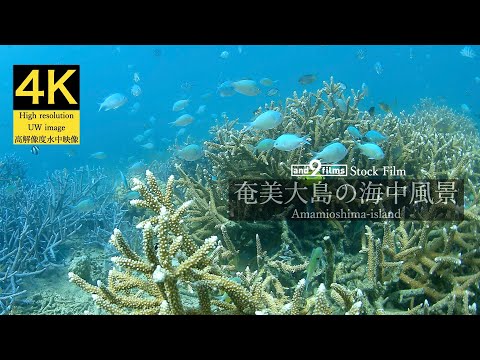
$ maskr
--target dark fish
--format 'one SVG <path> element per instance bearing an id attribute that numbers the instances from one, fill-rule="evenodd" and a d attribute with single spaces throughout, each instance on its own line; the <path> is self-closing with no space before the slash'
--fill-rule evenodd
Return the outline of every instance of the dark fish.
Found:
<path id="1" fill-rule="evenodd" d="M 298 81 L 300 84 L 305 85 L 310 84 L 317 80 L 317 76 L 314 74 L 308 74 L 300 77 Z"/>
<path id="2" fill-rule="evenodd" d="M 368 112 L 371 117 L 373 117 L 375 113 L 375 107 L 373 106 L 369 108 L 368 111 Z"/>
<path id="3" fill-rule="evenodd" d="M 380 102 L 379 105 L 382 110 L 387 113 L 393 112 L 392 111 L 389 105 L 383 102 Z"/>
<path id="4" fill-rule="evenodd" d="M 39 150 L 38 146 L 34 145 L 31 148 L 31 153 L 35 155 L 38 155 L 39 154 Z"/>
<path id="5" fill-rule="evenodd" d="M 279 89 L 275 88 L 270 89 L 267 93 L 267 97 L 268 95 L 269 97 L 277 95 L 279 93 Z"/>

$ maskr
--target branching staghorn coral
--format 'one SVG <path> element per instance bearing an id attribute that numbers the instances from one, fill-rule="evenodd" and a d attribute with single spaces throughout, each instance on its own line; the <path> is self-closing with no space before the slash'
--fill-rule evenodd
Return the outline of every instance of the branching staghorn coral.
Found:
<path id="1" fill-rule="evenodd" d="M 462 227 L 453 224 L 450 228 L 435 226 L 434 222 L 423 222 L 402 221 L 392 230 L 392 223 L 384 223 L 383 238 L 376 237 L 371 228 L 367 224 L 366 229 L 368 241 L 367 257 L 368 279 L 375 291 L 370 294 L 376 300 L 382 296 L 389 299 L 384 299 L 384 303 L 389 303 L 398 309 L 403 306 L 408 308 L 410 313 L 424 312 L 427 303 L 429 307 L 429 313 L 442 313 L 471 314 L 479 295 L 480 270 L 479 266 L 480 260 L 477 253 L 479 246 L 478 237 L 472 232 L 465 232 L 461 229 L 468 228 L 465 221 Z M 468 303 L 469 297 L 473 297 L 472 303 Z M 379 311 L 386 312 L 382 305 Z"/>
<path id="2" fill-rule="evenodd" d="M 299 280 L 288 295 L 285 287 L 269 269 L 273 268 L 287 273 L 302 271 L 306 268 L 306 264 L 290 265 L 284 260 L 279 261 L 279 255 L 269 258 L 262 249 L 260 238 L 256 237 L 259 270 L 251 271 L 248 266 L 241 273 L 222 263 L 221 259 L 231 257 L 234 250 L 223 247 L 216 236 L 210 236 L 199 245 L 193 240 L 187 227 L 189 223 L 188 209 L 192 205 L 193 199 L 178 205 L 173 202 L 174 184 L 173 175 L 169 179 L 163 193 L 152 173 L 147 170 L 146 177 L 146 184 L 135 178 L 135 190 L 142 194 L 142 199 L 131 201 L 132 205 L 149 209 L 151 216 L 143 220 L 136 226 L 143 230 L 143 244 L 142 255 L 132 250 L 120 230 L 115 229 L 110 241 L 121 254 L 111 259 L 116 266 L 109 272 L 107 285 L 98 280 L 96 287 L 73 273 L 69 273 L 70 280 L 92 295 L 95 302 L 99 307 L 113 314 L 206 314 L 217 313 L 240 314 L 306 314 L 313 311 L 313 298 L 304 299 L 305 279 Z M 186 293 L 195 294 L 199 302 L 193 305 L 186 300 Z M 219 291 L 224 292 L 229 300 L 215 296 Z M 353 304 L 348 303 L 345 307 L 353 308 Z"/>

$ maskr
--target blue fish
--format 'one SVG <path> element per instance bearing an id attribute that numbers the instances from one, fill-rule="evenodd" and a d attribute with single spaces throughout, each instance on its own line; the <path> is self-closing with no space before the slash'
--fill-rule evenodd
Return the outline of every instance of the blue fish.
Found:
<path id="1" fill-rule="evenodd" d="M 377 144 L 382 142 L 386 140 L 387 138 L 386 136 L 375 130 L 369 130 L 368 132 L 364 134 L 364 136 L 368 142 L 377 143 Z"/>
<path id="2" fill-rule="evenodd" d="M 122 183 L 126 189 L 129 189 L 128 182 L 126 178 L 121 170 L 119 170 Z"/>
<path id="3" fill-rule="evenodd" d="M 125 195 L 125 199 L 129 200 L 138 199 L 139 199 L 141 195 L 140 194 L 138 191 L 130 191 Z"/>
<path id="4" fill-rule="evenodd" d="M 347 129 L 347 131 L 352 138 L 357 140 L 362 138 L 363 136 L 359 130 L 354 126 L 348 126 Z"/>

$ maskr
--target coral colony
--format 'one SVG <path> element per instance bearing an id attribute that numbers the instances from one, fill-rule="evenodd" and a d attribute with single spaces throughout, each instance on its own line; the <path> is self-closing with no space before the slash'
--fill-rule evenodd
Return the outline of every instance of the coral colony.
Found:
<path id="1" fill-rule="evenodd" d="M 272 110 L 283 113 L 282 125 L 261 131 L 243 128 L 227 118 L 211 128 L 212 139 L 204 143 L 206 157 L 197 165 L 180 161 L 175 166 L 177 180 L 171 175 L 165 183 L 156 179 L 153 171 L 145 171 L 145 181 L 135 178 L 131 188 L 141 196 L 130 201 L 131 207 L 140 209 L 136 228 L 142 232 L 141 246 L 134 249 L 125 233 L 116 227 L 109 240 L 118 252 L 111 259 L 113 265 L 106 280 L 89 281 L 73 271 L 68 274 L 70 280 L 91 295 L 95 304 L 105 312 L 115 314 L 406 314 L 476 314 L 480 291 L 479 223 L 480 142 L 477 131 L 469 118 L 424 99 L 413 113 L 374 115 L 358 108 L 364 96 L 363 92 L 348 92 L 332 79 L 314 93 L 293 94 L 284 104 L 272 102 L 257 110 L 256 115 Z M 285 218 L 267 222 L 245 222 L 233 220 L 229 214 L 228 185 L 230 179 L 290 179 L 290 164 L 308 164 L 313 154 L 333 141 L 341 142 L 347 148 L 347 156 L 340 162 L 352 169 L 376 169 L 378 175 L 391 179 L 465 179 L 464 221 L 434 221 L 430 215 L 423 221 L 412 221 L 407 218 L 379 222 L 326 220 L 322 221 L 290 221 Z M 378 144 L 383 154 L 373 159 L 360 150 L 358 144 L 370 144 L 353 137 L 346 129 L 353 125 L 363 134 L 372 129 L 386 136 L 389 140 Z M 309 141 L 287 151 L 269 147 L 268 151 L 252 151 L 263 138 L 275 139 L 286 133 L 309 137 Z M 53 241 L 46 240 L 37 252 L 8 263 L 7 268 L 31 258 L 39 265 L 24 271 L 38 271 L 50 257 L 50 248 L 63 237 L 59 236 Z M 17 251 L 14 244 L 0 258 Z M 313 258 L 318 267 L 310 265 Z"/>

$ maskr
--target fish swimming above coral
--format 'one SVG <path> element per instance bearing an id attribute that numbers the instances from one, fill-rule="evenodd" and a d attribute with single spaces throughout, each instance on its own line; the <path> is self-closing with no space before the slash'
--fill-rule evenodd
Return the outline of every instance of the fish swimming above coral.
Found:
<path id="1" fill-rule="evenodd" d="M 307 268 L 306 272 L 307 274 L 305 280 L 305 291 L 308 292 L 308 287 L 312 281 L 314 277 L 314 276 L 318 269 L 320 264 L 321 264 L 322 268 L 325 264 L 324 255 L 323 251 L 321 247 L 317 247 L 312 250 L 309 262 Z"/>
<path id="2" fill-rule="evenodd" d="M 257 143 L 257 145 L 253 148 L 253 152 L 264 152 L 273 149 L 275 141 L 274 139 L 266 138 Z"/>
<path id="3" fill-rule="evenodd" d="M 91 154 L 90 157 L 91 158 L 97 159 L 101 160 L 106 158 L 107 156 L 108 155 L 104 152 L 100 151 L 101 152 L 96 152 Z"/>
<path id="4" fill-rule="evenodd" d="M 347 148 L 343 144 L 339 142 L 335 142 L 326 146 L 318 152 L 314 152 L 312 160 L 317 159 L 321 160 L 321 162 L 326 163 L 336 163 L 344 159 L 348 152 Z"/>
<path id="5" fill-rule="evenodd" d="M 274 145 L 275 148 L 282 151 L 292 151 L 300 147 L 305 144 L 310 145 L 310 140 L 309 135 L 304 135 L 306 136 L 301 137 L 295 134 L 283 134 L 276 139 Z"/>
<path id="6" fill-rule="evenodd" d="M 186 146 L 175 153 L 175 155 L 186 161 L 195 161 L 201 158 L 204 154 L 204 152 L 200 146 L 196 144 L 191 144 L 187 146 Z"/>
<path id="7" fill-rule="evenodd" d="M 190 101 L 189 99 L 183 99 L 175 102 L 172 107 L 172 111 L 177 112 L 183 110 L 189 105 Z"/>
<path id="8" fill-rule="evenodd" d="M 126 103 L 128 100 L 123 94 L 119 93 L 114 93 L 105 98 L 102 103 L 99 103 L 100 106 L 98 111 L 100 112 L 103 108 L 104 111 L 114 110 L 117 109 Z"/>
<path id="9" fill-rule="evenodd" d="M 366 143 L 362 144 L 356 141 L 355 140 L 356 146 L 360 151 L 360 153 L 366 156 L 371 160 L 380 160 L 384 158 L 384 153 L 383 151 L 377 144 L 373 143 Z"/>
<path id="10" fill-rule="evenodd" d="M 76 211 L 86 213 L 91 211 L 95 209 L 96 205 L 95 201 L 91 198 L 87 198 L 87 199 L 82 200 L 73 207 Z"/>
<path id="11" fill-rule="evenodd" d="M 306 85 L 311 84 L 317 80 L 317 75 L 315 74 L 308 74 L 301 76 L 298 80 L 299 83 L 303 85 Z"/>
<path id="12" fill-rule="evenodd" d="M 254 80 L 244 79 L 245 80 L 240 80 L 232 83 L 233 89 L 237 92 L 243 95 L 250 96 L 255 96 L 261 93 L 261 91 L 257 84 Z"/>
<path id="13" fill-rule="evenodd" d="M 354 126 L 348 126 L 347 129 L 347 131 L 352 138 L 356 140 L 359 140 L 363 138 L 363 136 L 359 130 Z"/>
<path id="14" fill-rule="evenodd" d="M 177 118 L 174 122 L 172 122 L 168 123 L 172 126 L 186 126 L 190 124 L 194 121 L 194 117 L 189 114 L 184 114 Z"/>
<path id="15" fill-rule="evenodd" d="M 257 130 L 267 130 L 272 129 L 276 127 L 281 124 L 283 120 L 283 116 L 280 112 L 273 110 L 269 110 L 257 116 L 254 121 L 247 124 L 246 130 L 254 129 Z"/>
<path id="16" fill-rule="evenodd" d="M 236 92 L 233 86 L 233 82 L 231 81 L 226 81 L 224 82 L 218 86 L 217 91 L 217 92 L 220 96 L 221 97 L 228 97 L 232 96 L 236 94 Z"/>
<path id="17" fill-rule="evenodd" d="M 268 87 L 272 86 L 278 82 L 278 80 L 275 80 L 275 81 L 268 78 L 263 78 L 258 82 L 262 85 Z"/>
<path id="18" fill-rule="evenodd" d="M 369 142 L 375 143 L 378 144 L 386 140 L 387 138 L 388 137 L 379 132 L 375 130 L 370 130 L 364 134 L 365 139 Z"/>

